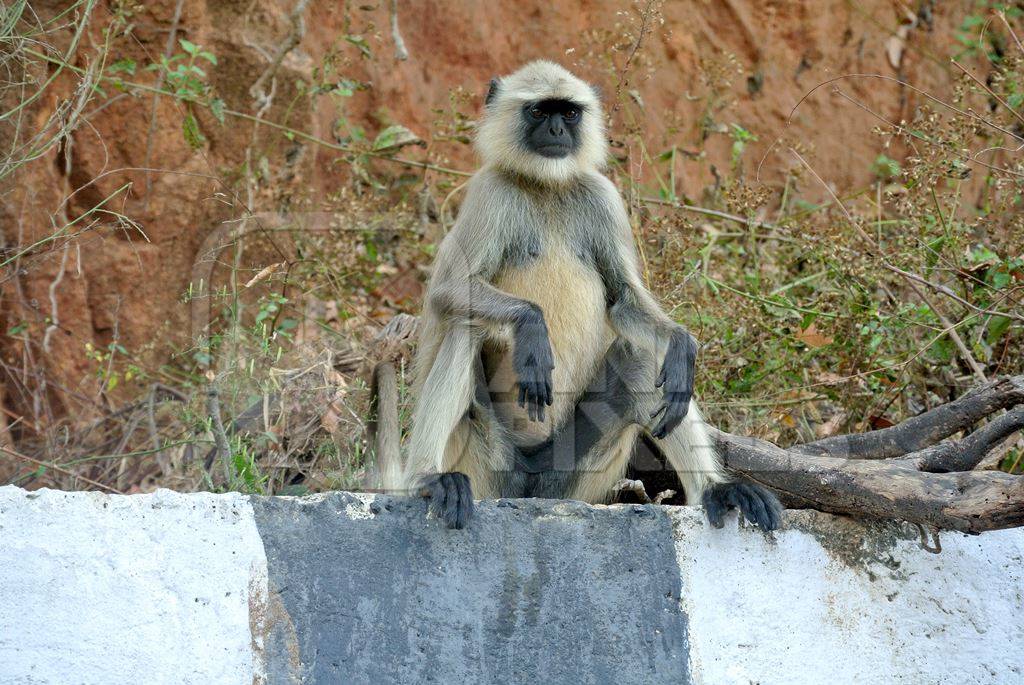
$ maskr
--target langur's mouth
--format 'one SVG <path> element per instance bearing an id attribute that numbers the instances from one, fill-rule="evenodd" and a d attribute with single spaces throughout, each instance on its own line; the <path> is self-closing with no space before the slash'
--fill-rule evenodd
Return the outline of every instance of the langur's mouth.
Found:
<path id="1" fill-rule="evenodd" d="M 537 147 L 535 151 L 542 156 L 548 158 L 560 158 L 568 156 L 571 150 L 570 146 L 561 144 L 549 144 Z"/>

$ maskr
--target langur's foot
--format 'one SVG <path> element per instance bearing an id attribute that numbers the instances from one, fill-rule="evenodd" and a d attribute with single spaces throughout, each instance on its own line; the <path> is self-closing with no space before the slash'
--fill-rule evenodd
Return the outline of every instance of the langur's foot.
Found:
<path id="1" fill-rule="evenodd" d="M 474 513 L 474 506 L 469 479 L 466 475 L 458 472 L 447 472 L 425 476 L 419 483 L 418 490 L 422 497 L 429 498 L 428 511 L 443 521 L 448 528 L 463 529 Z"/>
<path id="2" fill-rule="evenodd" d="M 783 508 L 776 496 L 762 486 L 740 482 L 727 482 L 712 485 L 703 494 L 703 503 L 709 521 L 717 528 L 722 527 L 724 515 L 728 509 L 738 508 L 745 519 L 767 532 L 775 530 L 781 525 Z"/>

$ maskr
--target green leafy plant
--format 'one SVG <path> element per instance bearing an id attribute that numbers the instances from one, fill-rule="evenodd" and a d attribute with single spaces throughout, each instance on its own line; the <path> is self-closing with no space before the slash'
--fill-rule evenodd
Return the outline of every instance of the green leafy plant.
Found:
<path id="1" fill-rule="evenodd" d="M 185 141 L 193 149 L 200 149 L 207 141 L 193 110 L 193 105 L 199 105 L 208 109 L 219 122 L 224 123 L 224 102 L 213 95 L 203 63 L 216 67 L 217 59 L 213 53 L 185 39 L 179 39 L 179 45 L 185 51 L 168 57 L 161 54 L 159 62 L 147 66 L 146 70 L 158 73 L 174 97 L 187 105 L 187 110 L 182 122 L 182 130 Z M 135 74 L 135 64 L 129 60 L 120 60 L 110 67 L 121 65 L 118 70 L 130 74 Z"/>

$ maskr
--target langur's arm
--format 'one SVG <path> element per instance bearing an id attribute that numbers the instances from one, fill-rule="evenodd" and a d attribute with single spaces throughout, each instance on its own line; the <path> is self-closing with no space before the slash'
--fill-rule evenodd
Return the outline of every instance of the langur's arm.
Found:
<path id="1" fill-rule="evenodd" d="M 554 362 L 547 329 L 542 310 L 536 304 L 504 292 L 477 276 L 449 278 L 433 286 L 429 296 L 431 304 L 442 318 L 468 323 L 480 323 L 511 326 L 513 337 L 513 366 L 517 379 L 519 405 L 527 406 L 530 419 L 544 421 L 544 407 L 553 404 L 552 370 Z"/>
<path id="2" fill-rule="evenodd" d="M 430 302 L 444 319 L 451 317 L 470 323 L 481 323 L 501 325 L 515 325 L 524 321 L 539 321 L 543 324 L 543 314 L 537 305 L 527 300 L 515 297 L 495 287 L 479 276 L 472 275 L 463 277 L 454 277 L 432 286 L 429 296 Z"/>
<path id="3" fill-rule="evenodd" d="M 665 314 L 642 282 L 631 236 L 617 235 L 613 246 L 598 252 L 598 263 L 604 280 L 609 303 L 608 315 L 610 323 L 619 335 L 638 347 L 649 350 L 656 354 L 668 343 L 656 387 L 663 388 L 663 402 L 652 415 L 652 419 L 660 418 L 650 431 L 655 438 L 663 438 L 680 424 L 686 416 L 693 391 L 697 343 L 685 328 L 674 322 Z"/>

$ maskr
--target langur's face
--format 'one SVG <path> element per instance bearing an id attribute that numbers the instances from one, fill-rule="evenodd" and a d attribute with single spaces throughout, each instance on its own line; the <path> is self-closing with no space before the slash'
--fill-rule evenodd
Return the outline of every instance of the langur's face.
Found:
<path id="1" fill-rule="evenodd" d="M 523 105 L 522 115 L 524 124 L 523 129 L 523 144 L 531 151 L 545 158 L 556 159 L 564 158 L 576 152 L 579 146 L 579 126 L 584 114 L 582 107 L 568 100 L 548 99 Z"/>

